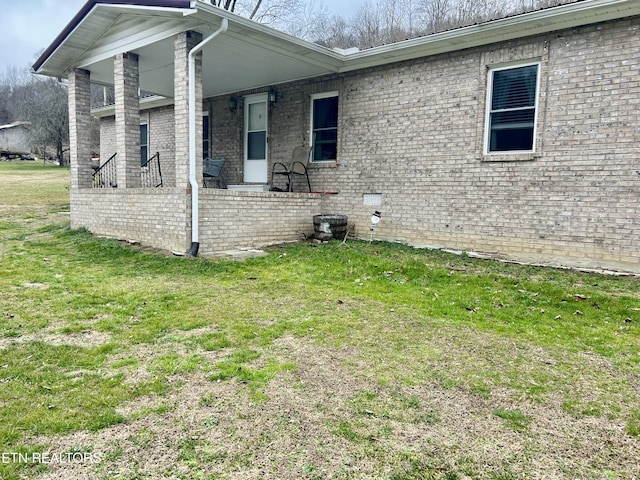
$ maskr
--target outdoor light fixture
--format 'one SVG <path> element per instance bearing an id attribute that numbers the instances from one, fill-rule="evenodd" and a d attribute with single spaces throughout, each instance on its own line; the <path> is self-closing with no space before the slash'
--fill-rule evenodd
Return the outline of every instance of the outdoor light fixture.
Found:
<path id="1" fill-rule="evenodd" d="M 278 102 L 277 101 L 277 95 L 275 90 L 274 89 L 270 89 L 268 94 L 269 102 L 274 103 Z"/>
<path id="2" fill-rule="evenodd" d="M 379 211 L 375 211 L 371 218 L 371 223 L 370 230 L 373 231 L 381 219 L 381 214 Z"/>
<path id="3" fill-rule="evenodd" d="M 230 111 L 234 111 L 237 109 L 238 105 L 238 100 L 234 97 L 230 97 L 228 107 Z"/>

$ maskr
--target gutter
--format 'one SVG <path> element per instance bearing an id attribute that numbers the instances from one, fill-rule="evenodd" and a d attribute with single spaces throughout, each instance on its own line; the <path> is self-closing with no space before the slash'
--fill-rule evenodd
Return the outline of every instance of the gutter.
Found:
<path id="1" fill-rule="evenodd" d="M 539 35 L 571 28 L 640 15 L 640 0 L 582 0 L 574 3 L 550 7 L 458 28 L 376 47 L 349 54 L 343 56 L 343 65 L 340 69 L 340 73 L 418 58 L 483 46 L 499 42 Z"/>
<path id="2" fill-rule="evenodd" d="M 191 210 L 192 240 L 191 247 L 187 255 L 193 257 L 197 256 L 199 248 L 199 188 L 196 176 L 196 111 L 195 98 L 196 94 L 195 81 L 196 74 L 195 69 L 195 56 L 211 41 L 220 34 L 226 32 L 228 28 L 228 20 L 223 18 L 219 29 L 203 40 L 189 51 L 188 58 L 188 73 L 189 81 L 188 104 L 189 150 L 189 181 L 192 192 L 192 206 Z"/>

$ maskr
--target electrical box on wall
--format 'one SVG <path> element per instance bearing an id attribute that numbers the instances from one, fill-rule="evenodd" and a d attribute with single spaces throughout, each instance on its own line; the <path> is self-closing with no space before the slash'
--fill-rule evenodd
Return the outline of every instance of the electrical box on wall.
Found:
<path id="1" fill-rule="evenodd" d="M 363 195 L 363 205 L 382 205 L 382 194 L 380 193 L 367 193 Z"/>

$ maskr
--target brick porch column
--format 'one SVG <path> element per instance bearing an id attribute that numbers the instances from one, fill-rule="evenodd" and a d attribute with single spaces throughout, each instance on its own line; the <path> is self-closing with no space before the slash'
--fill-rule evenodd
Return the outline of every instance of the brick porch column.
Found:
<path id="1" fill-rule="evenodd" d="M 116 160 L 118 188 L 139 188 L 141 184 L 140 132 L 139 79 L 138 55 L 130 53 L 123 53 L 115 56 L 114 63 L 115 105 L 116 127 L 116 149 L 117 155 Z"/>
<path id="2" fill-rule="evenodd" d="M 71 172 L 71 188 L 92 188 L 91 152 L 91 123 L 90 100 L 90 72 L 82 69 L 75 69 L 69 73 L 68 80 L 69 116 Z"/>
<path id="3" fill-rule="evenodd" d="M 196 32 L 187 31 L 177 34 L 174 38 L 174 111 L 175 133 L 175 164 L 176 186 L 186 188 L 189 184 L 189 142 L 188 119 L 188 103 L 189 99 L 188 92 L 189 87 L 188 76 L 188 52 L 202 40 L 202 35 Z M 197 180 L 201 185 L 202 169 L 202 140 L 203 136 L 202 111 L 202 61 L 200 53 L 196 57 L 196 103 L 196 164 Z"/>

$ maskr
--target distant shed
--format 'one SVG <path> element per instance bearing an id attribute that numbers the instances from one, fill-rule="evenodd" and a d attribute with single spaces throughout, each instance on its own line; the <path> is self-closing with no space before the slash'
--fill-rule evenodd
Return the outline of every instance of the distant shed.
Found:
<path id="1" fill-rule="evenodd" d="M 5 125 L 0 125 L 0 155 L 6 156 L 17 155 L 26 155 L 31 152 L 30 133 L 30 122 L 19 121 Z"/>

